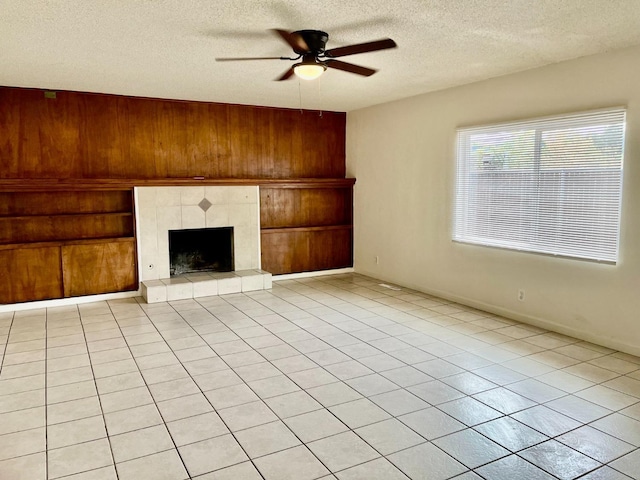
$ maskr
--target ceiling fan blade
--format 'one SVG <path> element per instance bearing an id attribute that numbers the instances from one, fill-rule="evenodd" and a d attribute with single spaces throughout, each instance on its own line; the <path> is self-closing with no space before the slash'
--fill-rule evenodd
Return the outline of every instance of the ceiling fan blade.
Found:
<path id="1" fill-rule="evenodd" d="M 279 77 L 280 78 L 274 79 L 277 81 L 281 81 L 286 80 L 293 76 L 294 74 L 294 70 L 292 66 L 291 68 L 287 70 L 284 74 Z"/>
<path id="2" fill-rule="evenodd" d="M 327 60 L 324 62 L 328 68 L 333 68 L 344 71 L 364 76 L 370 76 L 374 74 L 377 70 L 372 69 L 365 67 L 337 60 Z"/>
<path id="3" fill-rule="evenodd" d="M 219 62 L 232 61 L 240 61 L 267 60 L 279 60 L 283 58 L 281 57 L 225 57 L 221 58 L 215 58 L 215 61 Z"/>
<path id="4" fill-rule="evenodd" d="M 284 30 L 278 29 L 272 29 L 272 31 L 279 35 L 287 44 L 289 44 L 294 51 L 299 54 L 303 54 L 309 52 L 309 48 L 307 44 L 303 38 L 299 35 L 290 33 Z"/>
<path id="5" fill-rule="evenodd" d="M 392 48 L 394 48 L 398 45 L 391 39 L 390 38 L 369 42 L 342 47 L 331 49 L 324 52 L 324 55 L 329 58 L 335 58 L 350 55 L 370 52 Z"/>

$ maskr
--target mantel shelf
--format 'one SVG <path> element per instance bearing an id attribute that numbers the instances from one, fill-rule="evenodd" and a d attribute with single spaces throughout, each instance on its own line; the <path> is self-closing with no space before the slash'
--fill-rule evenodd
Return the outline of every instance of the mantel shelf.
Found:
<path id="1" fill-rule="evenodd" d="M 349 188 L 355 184 L 356 178 L 308 178 L 286 179 L 262 178 L 209 178 L 193 177 L 191 178 L 134 179 L 31 179 L 27 182 L 23 179 L 0 179 L 0 192 L 40 191 L 93 190 L 119 190 L 136 187 L 153 186 L 257 186 L 287 188 Z"/>

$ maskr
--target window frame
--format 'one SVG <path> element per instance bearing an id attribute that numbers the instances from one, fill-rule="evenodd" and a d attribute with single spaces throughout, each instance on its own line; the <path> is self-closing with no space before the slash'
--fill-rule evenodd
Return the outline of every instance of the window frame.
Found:
<path id="1" fill-rule="evenodd" d="M 489 124 L 456 128 L 456 141 L 455 156 L 456 164 L 451 238 L 453 242 L 457 243 L 585 261 L 616 265 L 620 260 L 620 240 L 622 225 L 623 186 L 624 180 L 624 158 L 626 138 L 626 105 L 607 108 Z M 613 167 L 620 173 L 610 185 L 617 186 L 617 211 L 608 217 L 615 220 L 615 251 L 613 256 L 598 255 L 598 251 L 591 250 L 591 255 L 587 254 L 579 247 L 572 253 L 553 251 L 540 247 L 546 242 L 530 243 L 522 236 L 513 242 L 503 235 L 500 239 L 470 234 L 460 223 L 469 218 L 474 196 L 472 190 L 480 188 L 479 182 L 472 183 L 469 179 L 473 174 L 472 136 L 484 134 L 508 134 L 528 129 L 534 131 L 533 155 L 531 156 L 535 182 L 535 208 L 530 209 L 537 212 L 536 225 L 532 230 L 538 239 L 544 238 L 544 225 L 540 220 L 540 213 L 542 205 L 541 196 L 544 192 L 541 175 L 545 171 L 543 163 L 543 135 L 554 130 L 587 128 L 591 126 L 606 125 L 607 115 L 611 115 L 610 125 L 622 128 L 619 135 L 606 137 L 620 139 L 619 161 Z M 558 170 L 564 174 L 590 168 L 606 168 L 606 162 L 600 162 L 594 166 L 586 164 L 570 169 L 565 166 Z M 566 197 L 564 202 L 556 202 L 557 206 L 567 206 Z M 561 242 L 556 242 L 552 247 L 557 249 Z M 491 208 L 491 202 L 486 202 L 487 208 Z M 616 114 L 622 118 L 614 121 Z M 520 218 L 531 219 L 531 215 Z M 513 193 L 506 189 L 502 192 Z M 584 199 L 591 198 L 585 194 Z M 512 173 L 517 174 L 516 168 Z"/>

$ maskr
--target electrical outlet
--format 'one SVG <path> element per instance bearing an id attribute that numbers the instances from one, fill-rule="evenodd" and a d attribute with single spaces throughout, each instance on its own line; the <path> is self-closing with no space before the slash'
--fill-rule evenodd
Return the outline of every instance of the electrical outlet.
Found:
<path id="1" fill-rule="evenodd" d="M 379 256 L 376 255 L 374 258 L 376 266 L 377 265 L 379 264 Z"/>
<path id="2" fill-rule="evenodd" d="M 523 289 L 519 289 L 518 292 L 518 297 L 517 297 L 519 301 L 524 301 L 525 299 L 525 290 Z"/>

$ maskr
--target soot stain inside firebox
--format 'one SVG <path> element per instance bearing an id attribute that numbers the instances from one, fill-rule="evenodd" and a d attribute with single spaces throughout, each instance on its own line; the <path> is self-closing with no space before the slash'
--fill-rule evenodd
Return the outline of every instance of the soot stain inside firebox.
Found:
<path id="1" fill-rule="evenodd" d="M 219 228 L 190 229 L 180 230 L 169 230 L 170 276 L 198 272 L 228 272 L 234 270 L 233 227 L 223 227 Z"/>

